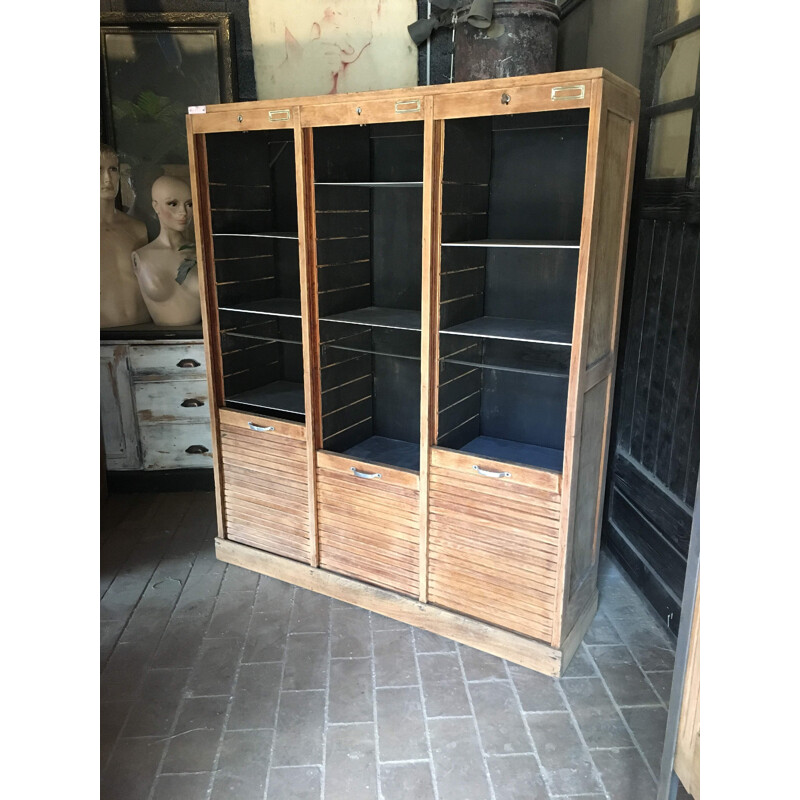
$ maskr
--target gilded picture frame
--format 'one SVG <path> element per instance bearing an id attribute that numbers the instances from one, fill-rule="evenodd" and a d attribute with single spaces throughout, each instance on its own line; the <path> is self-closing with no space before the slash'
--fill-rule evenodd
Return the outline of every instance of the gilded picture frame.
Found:
<path id="1" fill-rule="evenodd" d="M 226 12 L 181 12 L 147 13 L 101 12 L 100 27 L 101 79 L 101 140 L 112 146 L 119 154 L 121 175 L 121 202 L 132 214 L 148 222 L 148 230 L 155 220 L 150 220 L 150 186 L 161 174 L 173 174 L 188 180 L 188 156 L 185 120 L 188 107 L 236 100 L 236 73 L 233 55 L 231 14 Z"/>

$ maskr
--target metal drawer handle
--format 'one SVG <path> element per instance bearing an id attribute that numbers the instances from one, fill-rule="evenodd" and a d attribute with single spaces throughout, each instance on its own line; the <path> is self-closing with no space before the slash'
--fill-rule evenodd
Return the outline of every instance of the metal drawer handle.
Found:
<path id="1" fill-rule="evenodd" d="M 176 366 L 180 368 L 192 368 L 199 367 L 200 363 L 193 359 L 187 358 L 182 360 L 178 362 Z"/>
<path id="2" fill-rule="evenodd" d="M 184 451 L 188 454 L 202 454 L 208 452 L 208 448 L 202 445 L 197 444 L 195 445 L 191 445 Z"/>
<path id="3" fill-rule="evenodd" d="M 274 431 L 274 426 L 269 426 L 265 427 L 259 426 L 254 423 L 249 421 L 248 425 L 251 430 L 259 432 L 267 432 Z"/>
<path id="4" fill-rule="evenodd" d="M 585 98 L 585 85 L 575 85 L 577 86 L 557 87 L 553 87 L 551 90 L 551 101 L 562 100 L 577 100 Z"/>
<path id="5" fill-rule="evenodd" d="M 381 473 L 367 473 L 359 471 L 356 467 L 351 467 L 351 470 L 356 477 L 367 479 L 379 479 L 382 477 Z"/>
<path id="6" fill-rule="evenodd" d="M 498 478 L 511 477 L 511 472 L 503 472 L 489 471 L 483 469 L 477 465 L 473 465 L 473 469 L 483 476 L 494 478 Z"/>
<path id="7" fill-rule="evenodd" d="M 274 122 L 277 121 L 286 121 L 291 118 L 291 114 L 289 109 L 282 110 L 272 110 L 268 112 L 269 120 Z"/>
<path id="8" fill-rule="evenodd" d="M 421 99 L 411 99 L 409 100 L 400 100 L 395 102 L 395 109 L 396 113 L 418 112 L 421 108 Z"/>
<path id="9" fill-rule="evenodd" d="M 194 398 L 186 398 L 181 404 L 182 407 L 187 408 L 191 408 L 202 407 L 204 404 L 204 402 L 198 399 Z"/>

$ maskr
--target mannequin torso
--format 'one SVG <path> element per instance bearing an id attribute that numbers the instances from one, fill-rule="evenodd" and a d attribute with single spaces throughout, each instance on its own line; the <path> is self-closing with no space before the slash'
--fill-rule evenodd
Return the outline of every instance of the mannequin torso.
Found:
<path id="1" fill-rule="evenodd" d="M 136 278 L 131 267 L 131 252 L 147 242 L 146 225 L 115 208 L 114 204 L 119 185 L 117 156 L 112 153 L 104 152 L 101 148 L 101 203 L 100 236 L 100 327 L 105 328 L 149 322 L 150 318 Z"/>
<path id="2" fill-rule="evenodd" d="M 159 236 L 151 243 L 141 247 L 132 254 L 132 263 L 145 304 L 156 324 L 168 326 L 197 324 L 201 319 L 198 276 L 196 269 L 191 269 L 182 284 L 175 281 L 179 268 L 188 253 L 178 248 L 192 241 L 186 232 L 191 223 L 191 198 L 189 186 L 178 178 L 163 176 L 154 182 L 152 192 L 153 204 L 161 224 Z"/>
<path id="3" fill-rule="evenodd" d="M 189 325 L 198 323 L 200 319 L 199 284 L 196 269 L 191 270 L 182 284 L 178 284 L 175 279 L 180 265 L 185 257 L 183 250 L 179 252 L 157 240 L 141 248 L 132 254 L 133 265 L 145 303 L 155 323 L 161 325 Z"/>

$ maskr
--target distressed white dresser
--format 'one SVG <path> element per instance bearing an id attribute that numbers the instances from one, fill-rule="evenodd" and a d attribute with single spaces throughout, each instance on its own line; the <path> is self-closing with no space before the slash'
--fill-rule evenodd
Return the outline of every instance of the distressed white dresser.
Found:
<path id="1" fill-rule="evenodd" d="M 107 470 L 111 472 L 134 471 L 163 471 L 193 469 L 210 469 L 212 465 L 211 438 L 205 358 L 201 325 L 172 330 L 149 324 L 101 330 L 101 423 Z"/>

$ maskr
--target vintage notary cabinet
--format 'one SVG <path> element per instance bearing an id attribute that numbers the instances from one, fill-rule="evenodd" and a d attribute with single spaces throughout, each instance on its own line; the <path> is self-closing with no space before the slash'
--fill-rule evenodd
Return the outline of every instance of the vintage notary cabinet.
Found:
<path id="1" fill-rule="evenodd" d="M 409 622 L 555 676 L 562 673 L 596 611 L 598 550 L 639 92 L 602 69 L 572 72 L 380 92 L 219 105 L 196 109 L 187 117 L 199 252 L 219 521 L 218 558 Z"/>

